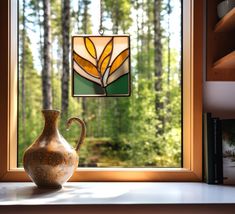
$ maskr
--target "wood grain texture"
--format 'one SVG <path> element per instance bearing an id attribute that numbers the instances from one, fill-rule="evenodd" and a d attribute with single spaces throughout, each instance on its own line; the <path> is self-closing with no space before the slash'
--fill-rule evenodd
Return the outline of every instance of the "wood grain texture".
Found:
<path id="1" fill-rule="evenodd" d="M 108 182 L 110 181 L 115 182 L 132 182 L 130 181 L 139 182 L 164 181 L 185 181 L 183 182 L 192 181 L 201 181 L 201 178 L 197 174 L 190 170 L 182 169 L 169 169 L 165 168 L 161 169 L 145 168 L 146 169 L 140 168 L 131 168 L 133 169 L 128 168 L 124 169 L 114 168 L 98 169 L 100 168 L 77 168 L 77 169 L 69 181 L 72 182 L 103 182 L 101 181 Z M 23 169 L 13 169 L 7 172 L 1 181 L 15 182 L 16 181 L 22 182 L 25 181 L 31 181 L 30 179 Z"/>
<path id="2" fill-rule="evenodd" d="M 207 25 L 206 27 L 207 31 L 207 35 L 206 39 L 207 43 L 207 54 L 206 61 L 207 67 L 206 65 L 207 71 L 206 80 L 209 81 L 235 81 L 235 67 L 231 68 L 214 68 L 214 63 L 235 50 L 235 29 L 229 32 L 223 32 L 217 33 L 215 32 L 215 28 L 216 24 L 220 21 L 217 15 L 217 4 L 220 3 L 220 0 L 207 0 L 207 12 L 206 10 L 207 18 Z"/>
<path id="3" fill-rule="evenodd" d="M 203 77 L 202 79 L 203 67 L 203 25 L 204 19 L 203 21 L 204 7 L 204 0 L 194 0 L 194 8 L 193 12 L 194 16 L 193 29 L 193 71 L 192 76 L 193 74 L 192 86 L 193 94 L 191 97 L 193 100 L 191 104 L 193 115 L 193 117 L 191 121 L 193 129 L 192 132 L 192 140 L 193 142 L 191 150 L 192 157 L 191 158 L 192 162 L 191 163 L 191 170 L 202 180 L 202 110 L 203 106 L 202 101 L 202 95 L 203 91 L 202 87 Z"/>
<path id="4" fill-rule="evenodd" d="M 8 89 L 9 85 L 8 76 L 9 63 L 8 59 L 9 53 L 9 48 L 8 44 L 9 38 L 9 34 L 8 25 L 9 21 L 8 12 L 9 4 L 8 0 L 2 0 L 1 3 L 0 12 L 1 16 L 0 23 L 1 28 L 0 39 L 0 58 L 1 60 L 0 67 L 0 119 L 1 117 L 0 124 L 0 181 L 2 176 L 6 173 L 8 168 L 7 165 L 8 161 L 7 158 L 8 144 L 7 146 L 8 138 L 8 115 L 9 111 L 8 98 Z"/>
<path id="5" fill-rule="evenodd" d="M 213 69 L 221 69 L 219 70 L 226 69 L 231 69 L 231 70 L 235 68 L 235 51 L 232 52 L 222 58 L 215 62 L 213 67 L 215 68 Z"/>
<path id="6" fill-rule="evenodd" d="M 229 32 L 234 30 L 235 28 L 235 8 L 233 9 L 228 13 L 217 23 L 215 28 L 215 32 Z"/>

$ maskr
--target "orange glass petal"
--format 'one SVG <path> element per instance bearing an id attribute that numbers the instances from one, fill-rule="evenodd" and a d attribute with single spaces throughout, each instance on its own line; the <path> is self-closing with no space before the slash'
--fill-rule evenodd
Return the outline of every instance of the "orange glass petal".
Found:
<path id="1" fill-rule="evenodd" d="M 108 55 L 103 61 L 101 65 L 101 69 L 100 69 L 102 76 L 106 70 L 108 66 L 110 61 L 111 55 Z"/>
<path id="2" fill-rule="evenodd" d="M 114 72 L 122 65 L 129 55 L 129 50 L 127 49 L 125 50 L 117 56 L 113 63 L 112 64 L 110 70 L 110 74 L 112 74 Z"/>
<path id="3" fill-rule="evenodd" d="M 95 59 L 97 58 L 97 55 L 95 47 L 92 41 L 87 37 L 83 38 L 85 39 L 85 44 L 86 48 L 91 56 Z"/>
<path id="4" fill-rule="evenodd" d="M 73 57 L 73 58 L 78 65 L 85 71 L 95 77 L 99 78 L 99 76 L 100 76 L 98 71 L 96 67 L 89 61 L 83 58 L 74 52 Z"/>
<path id="5" fill-rule="evenodd" d="M 101 70 L 101 66 L 103 62 L 103 61 L 106 57 L 112 53 L 113 47 L 113 40 L 112 38 L 106 46 L 105 46 L 103 51 L 99 59 L 98 64 L 98 66 Z"/>

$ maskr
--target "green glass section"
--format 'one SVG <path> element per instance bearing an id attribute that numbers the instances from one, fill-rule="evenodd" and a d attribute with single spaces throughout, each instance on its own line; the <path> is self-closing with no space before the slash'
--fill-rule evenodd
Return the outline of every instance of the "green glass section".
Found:
<path id="1" fill-rule="evenodd" d="M 106 87 L 106 91 L 108 96 L 117 95 L 129 95 L 129 74 L 126 74 L 124 75 L 117 80 L 113 82 L 109 85 Z"/>
<path id="2" fill-rule="evenodd" d="M 104 91 L 102 87 L 95 83 L 86 79 L 86 78 L 81 77 L 80 75 L 75 72 L 74 73 L 74 95 L 91 95 L 104 94 Z"/>
<path id="3" fill-rule="evenodd" d="M 81 76 L 75 72 L 74 73 L 74 95 L 104 95 L 104 90 L 102 87 L 95 83 Z M 108 86 L 107 85 L 106 90 L 107 96 L 125 95 L 129 95 L 129 74 L 125 74 L 117 80 L 113 82 Z"/>

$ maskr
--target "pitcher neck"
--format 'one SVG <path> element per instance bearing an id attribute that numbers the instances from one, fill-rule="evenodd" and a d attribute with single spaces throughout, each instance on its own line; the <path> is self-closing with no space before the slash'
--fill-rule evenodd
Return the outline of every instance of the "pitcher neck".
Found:
<path id="1" fill-rule="evenodd" d="M 57 133 L 58 131 L 58 119 L 60 115 L 60 111 L 56 110 L 42 110 L 42 111 L 45 121 L 43 132 L 44 133 Z"/>

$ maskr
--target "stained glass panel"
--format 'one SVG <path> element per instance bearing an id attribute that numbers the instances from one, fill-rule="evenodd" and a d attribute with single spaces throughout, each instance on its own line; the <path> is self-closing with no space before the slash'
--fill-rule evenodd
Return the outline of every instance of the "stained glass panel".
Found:
<path id="1" fill-rule="evenodd" d="M 121 36 L 73 36 L 72 41 L 72 47 L 73 55 L 72 53 L 73 85 L 73 96 L 129 96 L 130 94 L 130 37 L 126 35 Z"/>

